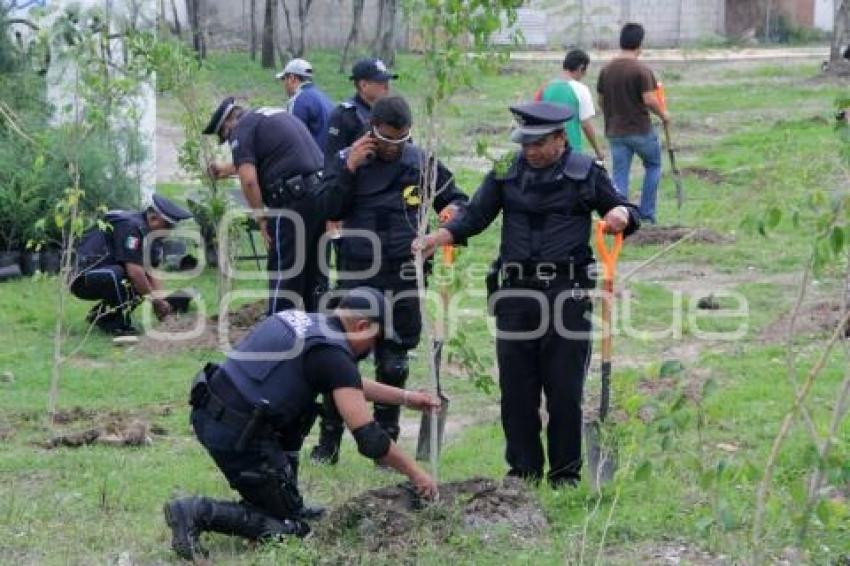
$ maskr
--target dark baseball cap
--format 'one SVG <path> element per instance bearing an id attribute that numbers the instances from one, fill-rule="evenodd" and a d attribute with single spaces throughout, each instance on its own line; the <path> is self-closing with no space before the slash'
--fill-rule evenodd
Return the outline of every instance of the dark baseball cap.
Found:
<path id="1" fill-rule="evenodd" d="M 362 59 L 353 64 L 350 80 L 365 80 L 377 82 L 387 82 L 398 78 L 398 75 L 390 71 L 382 60 L 378 59 Z"/>

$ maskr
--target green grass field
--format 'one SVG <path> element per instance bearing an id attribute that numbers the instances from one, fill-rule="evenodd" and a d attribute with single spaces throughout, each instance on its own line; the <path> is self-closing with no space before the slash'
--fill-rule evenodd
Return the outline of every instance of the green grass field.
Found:
<path id="1" fill-rule="evenodd" d="M 752 63 L 680 63 L 656 67 L 665 81 L 685 178 L 686 206 L 678 218 L 672 178 L 665 173 L 659 196 L 660 223 L 704 228 L 726 238 L 726 243 L 687 242 L 637 274 L 625 286 L 631 297 L 627 331 L 615 337 L 614 388 L 620 468 L 617 480 L 599 499 L 586 484 L 569 491 L 538 490 L 550 527 L 542 538 L 520 541 L 506 533 L 485 537 L 460 530 L 439 546 L 422 535 L 408 561 L 426 564 L 526 564 L 671 562 L 707 564 L 747 561 L 756 487 L 771 443 L 794 398 L 786 373 L 783 315 L 791 308 L 815 231 L 805 201 L 812 188 L 847 191 L 837 172 L 837 142 L 831 127 L 834 100 L 848 86 L 815 80 L 819 61 Z M 143 448 L 88 447 L 47 450 L 38 445 L 51 435 L 46 419 L 55 319 L 56 279 L 47 277 L 0 283 L 0 479 L 0 564 L 110 564 L 127 555 L 133 564 L 176 563 L 159 507 L 177 492 L 233 497 L 224 480 L 193 437 L 188 424 L 187 386 L 203 362 L 223 356 L 214 350 L 168 348 L 162 352 L 114 347 L 107 338 L 93 334 L 65 364 L 60 389 L 60 409 L 83 408 L 90 417 L 57 427 L 64 432 L 81 430 L 112 412 L 146 419 L 168 431 Z M 800 554 L 793 554 L 807 483 L 814 465 L 814 448 L 802 425 L 796 426 L 780 458 L 767 511 L 764 551 L 767 560 L 827 564 L 850 560 L 850 423 L 841 425 L 823 496 Z M 482 176 L 482 161 L 470 153 L 477 139 L 484 139 L 495 152 L 506 150 L 510 119 L 505 106 L 529 97 L 558 67 L 524 64 L 475 80 L 475 88 L 462 91 L 440 121 L 445 155 L 463 189 L 472 193 Z M 453 427 L 441 463 L 442 481 L 482 475 L 499 478 L 506 472 L 496 390 L 485 394 L 451 365 L 444 380 L 452 398 Z M 216 564 L 395 563 L 400 557 L 372 554 L 354 539 L 331 543 L 310 539 L 251 548 L 228 537 L 207 537 Z M 364 490 L 402 480 L 360 457 L 347 436 L 339 466 L 331 468 L 304 463 L 302 487 L 309 499 L 332 506 Z M 216 54 L 202 80 L 211 108 L 223 94 L 238 94 L 257 104 L 282 104 L 282 94 L 272 75 L 239 54 Z M 663 332 L 675 324 L 675 310 L 709 293 L 733 293 L 747 301 L 744 336 L 731 341 L 703 337 L 704 332 L 735 329 L 740 320 L 685 308 L 679 333 Z M 808 405 L 816 428 L 823 434 L 849 363 L 844 345 L 831 356 Z M 470 346 L 490 368 L 495 354 L 482 302 L 470 301 L 460 324 Z M 347 95 L 350 84 L 336 70 L 336 54 L 310 54 L 321 85 L 335 100 Z M 460 265 L 487 264 L 496 253 L 499 222 L 460 252 Z M 819 275 L 807 308 L 823 303 L 840 305 L 842 264 Z M 762 217 L 771 205 L 801 212 L 801 224 L 795 227 L 788 212 L 767 238 L 741 226 L 746 216 Z M 397 90 L 421 104 L 421 62 L 411 55 L 401 55 Z M 819 319 L 801 327 L 798 337 L 804 375 L 828 334 Z M 86 304 L 71 301 L 69 349 L 84 337 Z M 621 276 L 661 248 L 625 245 Z M 210 270 L 194 282 L 214 313 L 215 275 Z M 427 385 L 424 351 L 416 353 L 411 386 Z M 412 449 L 418 415 L 406 411 L 403 448 Z M 593 363 L 586 388 L 591 400 L 598 389 L 598 364 Z M 159 190 L 180 199 L 188 186 L 168 183 Z M 659 377 L 668 360 L 679 360 L 685 369 Z M 177 116 L 176 104 L 164 97 L 160 106 L 164 116 Z M 482 290 L 482 278 L 460 281 L 463 290 Z M 595 66 L 587 82 L 595 85 Z M 239 282 L 236 289 L 257 286 Z"/>

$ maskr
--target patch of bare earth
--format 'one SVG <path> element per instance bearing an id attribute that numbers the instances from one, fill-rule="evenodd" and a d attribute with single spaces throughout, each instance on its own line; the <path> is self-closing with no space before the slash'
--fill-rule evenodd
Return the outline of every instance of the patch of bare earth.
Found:
<path id="1" fill-rule="evenodd" d="M 225 349 L 241 340 L 253 327 L 265 317 L 266 301 L 258 301 L 241 306 L 227 316 L 226 335 L 221 333 L 219 316 L 214 316 L 200 321 L 197 313 L 170 316 L 157 326 L 154 332 L 150 332 L 142 337 L 137 347 L 141 352 L 159 355 L 197 349 Z"/>
<path id="2" fill-rule="evenodd" d="M 836 297 L 832 299 L 822 299 L 804 303 L 801 308 L 794 323 L 794 334 L 798 336 L 817 335 L 827 335 L 833 332 L 844 316 L 840 299 Z M 768 342 L 786 341 L 792 318 L 792 312 L 788 311 L 763 329 L 759 336 L 760 340 Z M 844 337 L 850 337 L 850 324 L 844 330 Z"/>
<path id="3" fill-rule="evenodd" d="M 416 496 L 408 483 L 368 491 L 349 500 L 332 511 L 327 519 L 317 526 L 317 536 L 321 539 L 333 541 L 352 536 L 373 552 L 381 552 L 388 555 L 411 557 L 408 553 L 425 543 L 443 543 L 458 531 L 473 532 L 485 538 L 503 532 L 518 542 L 526 542 L 541 537 L 547 526 L 545 515 L 533 491 L 522 481 L 510 477 L 502 482 L 484 478 L 475 478 L 467 480 L 441 484 L 439 502 L 426 503 Z"/>
<path id="4" fill-rule="evenodd" d="M 730 557 L 720 554 L 716 554 L 700 549 L 697 545 L 682 541 L 663 541 L 659 542 L 648 542 L 626 548 L 605 549 L 605 563 L 618 565 L 639 564 L 657 566 L 680 565 L 703 566 L 721 566 L 730 565 L 735 563 Z"/>
<path id="5" fill-rule="evenodd" d="M 151 422 L 151 415 L 132 412 L 112 411 L 100 412 L 76 406 L 70 409 L 57 411 L 53 418 L 53 425 L 67 426 L 69 430 L 55 432 L 50 438 L 38 445 L 50 449 L 61 447 L 79 447 L 94 444 L 110 446 L 149 446 L 155 437 L 167 435 L 167 431 L 161 426 Z M 170 411 L 170 407 L 165 407 L 158 412 L 162 415 L 167 415 Z"/>
<path id="6" fill-rule="evenodd" d="M 692 232 L 694 228 L 682 226 L 645 226 L 632 235 L 628 239 L 628 243 L 632 245 L 668 245 L 673 243 L 684 237 Z M 725 244 L 730 244 L 734 242 L 733 238 L 718 233 L 709 229 L 697 228 L 697 233 L 689 238 L 689 242 L 694 243 Z"/>

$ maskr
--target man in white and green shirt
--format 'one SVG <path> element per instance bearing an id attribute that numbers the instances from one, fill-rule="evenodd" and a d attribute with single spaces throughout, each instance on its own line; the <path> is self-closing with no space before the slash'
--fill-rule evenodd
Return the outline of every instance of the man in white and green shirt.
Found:
<path id="1" fill-rule="evenodd" d="M 569 106 L 573 112 L 573 118 L 566 123 L 566 131 L 570 147 L 576 151 L 582 151 L 583 147 L 582 130 L 594 151 L 598 160 L 604 160 L 605 156 L 600 145 L 597 140 L 591 119 L 596 114 L 590 91 L 586 85 L 581 82 L 587 71 L 590 61 L 589 56 L 583 50 L 575 49 L 567 53 L 563 63 L 563 71 L 562 76 L 554 79 L 545 86 L 541 93 L 540 100 Z"/>

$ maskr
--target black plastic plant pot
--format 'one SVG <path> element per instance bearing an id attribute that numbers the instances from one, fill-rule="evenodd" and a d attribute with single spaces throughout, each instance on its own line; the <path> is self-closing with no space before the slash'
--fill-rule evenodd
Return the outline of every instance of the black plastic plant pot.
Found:
<path id="1" fill-rule="evenodd" d="M 26 251 L 21 254 L 20 263 L 19 263 L 21 271 L 24 276 L 31 276 L 40 270 L 40 252 L 34 252 Z"/>
<path id="2" fill-rule="evenodd" d="M 47 274 L 55 274 L 59 273 L 61 266 L 61 256 L 58 250 L 45 250 L 40 255 L 40 263 L 41 271 Z"/>

